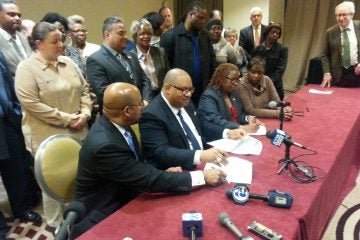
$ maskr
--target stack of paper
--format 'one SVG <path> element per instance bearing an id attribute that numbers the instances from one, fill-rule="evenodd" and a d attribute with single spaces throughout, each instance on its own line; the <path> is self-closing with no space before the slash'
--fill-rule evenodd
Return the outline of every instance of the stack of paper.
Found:
<path id="1" fill-rule="evenodd" d="M 260 155 L 263 146 L 261 142 L 261 141 L 258 140 L 250 136 L 248 136 L 240 140 L 225 139 L 221 139 L 217 140 L 207 143 L 210 145 L 223 150 L 227 152 L 230 152 L 236 154 L 247 154 Z"/>

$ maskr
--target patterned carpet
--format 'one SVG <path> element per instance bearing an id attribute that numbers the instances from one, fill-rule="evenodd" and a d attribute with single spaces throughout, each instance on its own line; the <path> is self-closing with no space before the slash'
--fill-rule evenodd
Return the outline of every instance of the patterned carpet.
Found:
<path id="1" fill-rule="evenodd" d="M 18 220 L 20 219 L 7 218 L 7 223 L 9 227 L 11 227 L 7 235 L 7 239 L 12 240 L 50 240 L 54 239 L 54 237 L 53 233 L 56 229 L 48 226 L 44 223 L 35 223 L 23 221 Z"/>

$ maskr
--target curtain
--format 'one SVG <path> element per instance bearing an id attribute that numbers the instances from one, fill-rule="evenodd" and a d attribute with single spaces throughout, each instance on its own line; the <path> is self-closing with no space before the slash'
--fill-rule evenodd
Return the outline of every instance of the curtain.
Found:
<path id="1" fill-rule="evenodd" d="M 305 82 L 310 59 L 321 55 L 324 45 L 326 29 L 337 23 L 334 12 L 335 6 L 342 2 L 342 0 L 287 0 L 285 9 L 283 39 L 283 44 L 288 47 L 289 51 L 288 62 L 287 68 L 284 77 L 284 90 L 294 91 L 302 86 Z M 360 4 L 360 0 L 354 0 L 355 5 L 355 9 L 359 9 Z M 353 19 L 360 19 L 360 12 L 356 12 Z"/>

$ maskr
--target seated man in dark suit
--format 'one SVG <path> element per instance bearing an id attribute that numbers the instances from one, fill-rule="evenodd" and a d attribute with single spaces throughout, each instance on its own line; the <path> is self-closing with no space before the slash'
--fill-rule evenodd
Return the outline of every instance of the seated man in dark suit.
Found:
<path id="1" fill-rule="evenodd" d="M 108 86 L 104 93 L 104 103 L 103 116 L 92 127 L 81 148 L 78 168 L 76 192 L 76 199 L 85 204 L 88 214 L 74 229 L 73 234 L 77 235 L 94 225 L 130 201 L 143 191 L 156 192 L 170 192 L 187 193 L 191 191 L 193 186 L 206 184 L 214 186 L 222 183 L 225 173 L 214 169 L 202 171 L 181 172 L 181 168 L 171 168 L 166 171 L 162 171 L 142 162 L 139 145 L 130 126 L 137 122 L 143 110 L 143 102 L 139 91 L 134 85 L 126 83 L 115 83 Z"/>
<path id="2" fill-rule="evenodd" d="M 186 169 L 192 169 L 201 162 L 215 162 L 227 155 L 224 151 L 214 148 L 203 150 L 205 146 L 202 140 L 204 136 L 204 142 L 225 137 L 235 139 L 243 137 L 246 132 L 241 129 L 228 130 L 223 127 L 207 122 L 201 125 L 192 103 L 190 103 L 191 95 L 194 90 L 191 79 L 188 73 L 183 70 L 174 68 L 166 74 L 162 91 L 149 105 L 145 110 L 139 122 L 139 124 L 145 158 L 160 169 L 165 169 L 169 167 L 180 166 Z"/>
<path id="3" fill-rule="evenodd" d="M 127 42 L 126 32 L 123 20 L 115 15 L 106 19 L 103 24 L 103 35 L 104 41 L 100 49 L 96 52 L 88 57 L 86 65 L 86 75 L 91 87 L 97 96 L 101 113 L 102 107 L 103 94 L 106 87 L 110 84 L 116 82 L 125 82 L 130 83 L 138 87 L 142 94 L 143 99 L 146 103 L 150 101 L 152 97 L 151 94 L 151 85 L 150 81 L 142 69 L 140 65 L 136 54 L 131 52 L 124 52 Z"/>

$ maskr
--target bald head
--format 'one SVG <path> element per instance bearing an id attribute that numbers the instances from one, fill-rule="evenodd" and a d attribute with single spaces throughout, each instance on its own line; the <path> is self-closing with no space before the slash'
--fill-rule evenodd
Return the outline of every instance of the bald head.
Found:
<path id="1" fill-rule="evenodd" d="M 120 120 L 123 123 L 127 124 L 130 119 L 134 119 L 138 117 L 130 114 L 126 111 L 127 107 L 140 106 L 141 101 L 141 96 L 140 92 L 137 87 L 131 84 L 122 82 L 118 82 L 112 84 L 107 87 L 104 93 L 103 104 L 103 111 L 104 115 L 108 117 L 111 120 L 121 125 L 124 125 L 117 122 Z"/>
<path id="2" fill-rule="evenodd" d="M 173 107 L 179 108 L 184 107 L 188 105 L 192 95 L 193 91 L 193 87 L 191 78 L 189 74 L 184 70 L 175 68 L 167 72 L 167 73 L 164 79 L 164 83 L 162 91 L 164 95 L 169 102 Z"/>

